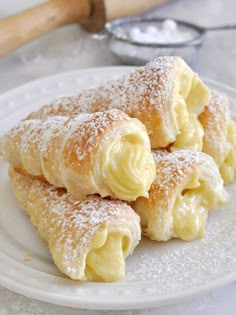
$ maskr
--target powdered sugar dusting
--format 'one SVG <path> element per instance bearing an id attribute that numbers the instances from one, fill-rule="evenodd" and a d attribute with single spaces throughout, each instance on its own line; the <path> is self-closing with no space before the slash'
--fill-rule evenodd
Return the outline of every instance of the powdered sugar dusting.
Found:
<path id="1" fill-rule="evenodd" d="M 206 162 L 206 156 L 204 153 L 188 150 L 181 150 L 170 153 L 166 151 L 153 151 L 153 155 L 157 166 L 157 173 L 156 180 L 162 191 L 162 188 L 166 190 L 165 194 L 168 194 L 168 191 L 171 192 L 173 187 L 175 187 L 180 184 L 183 179 L 187 175 L 192 172 L 193 169 Z"/>
<path id="2" fill-rule="evenodd" d="M 76 151 L 76 163 L 86 159 L 89 154 L 91 154 L 94 149 L 96 150 L 101 137 L 106 133 L 107 129 L 118 122 L 129 121 L 130 119 L 125 113 L 115 109 L 105 112 L 99 112 L 92 114 L 81 114 L 73 117 L 53 116 L 45 120 L 34 119 L 24 121 L 14 128 L 10 130 L 6 136 L 5 151 L 5 157 L 8 158 L 8 150 L 14 142 L 14 152 L 11 152 L 13 156 L 26 160 L 24 164 L 25 169 L 31 173 L 31 165 L 36 166 L 32 175 L 44 175 L 41 166 L 42 161 L 50 159 L 52 166 L 53 164 L 52 173 L 56 170 L 60 171 L 60 164 L 63 157 L 59 158 L 63 151 L 66 151 L 65 159 L 72 151 Z M 50 152 L 50 146 L 56 138 L 56 142 L 53 147 L 54 151 Z M 29 157 L 30 157 L 33 163 L 27 164 Z M 13 166 L 20 166 L 14 164 L 13 162 Z M 49 180 L 47 176 L 45 177 Z"/>
<path id="3" fill-rule="evenodd" d="M 214 286 L 214 280 L 217 280 L 217 285 L 227 284 L 226 282 L 235 280 L 235 259 L 236 255 L 234 230 L 235 224 L 235 202 L 236 190 L 231 187 L 226 188 L 231 190 L 231 206 L 211 214 L 204 249 L 209 254 L 204 254 L 201 245 L 205 239 L 192 242 L 187 251 L 181 250 L 187 243 L 176 241 L 164 243 L 157 243 L 143 239 L 140 245 L 135 251 L 132 257 L 128 258 L 127 265 L 128 277 L 114 285 L 106 284 L 97 284 L 77 285 L 73 282 L 67 282 L 66 291 L 77 305 L 85 298 L 90 299 L 91 303 L 100 299 L 105 303 L 111 298 L 131 301 L 146 301 L 145 307 L 149 307 L 148 297 L 157 301 L 165 302 L 166 292 L 177 294 L 183 297 L 195 288 L 200 291 L 205 283 L 209 283 L 208 288 Z M 48 95 L 55 94 L 54 86 L 56 81 L 60 80 L 63 84 L 63 93 L 72 93 L 68 86 L 72 86 L 74 91 L 85 88 L 90 86 L 91 76 L 97 83 L 117 73 L 117 76 L 126 71 L 119 68 L 108 68 L 104 70 L 94 69 L 83 74 L 83 84 L 75 84 L 76 77 L 81 78 L 81 72 L 74 72 L 68 78 L 55 77 L 50 80 L 42 81 L 36 86 L 31 84 L 24 88 L 19 89 L 17 93 L 7 95 L 9 101 L 14 100 L 14 113 L 18 109 L 19 115 L 11 115 L 2 121 L 0 133 L 3 133 L 27 112 L 24 106 L 33 104 L 36 98 L 42 98 L 46 95 L 41 92 L 41 87 L 48 91 Z M 30 240 L 34 234 L 27 222 L 17 207 L 13 206 L 12 195 L 9 190 L 6 168 L 2 163 L 1 168 L 1 200 L 5 200 L 2 210 L 2 224 L 7 224 L 11 217 L 17 218 L 13 223 L 13 232 L 18 231 L 9 238 L 2 230 L 5 246 L 6 253 L 15 244 L 21 231 L 29 241 L 24 241 L 23 237 L 19 243 L 25 246 L 34 246 L 33 259 L 31 266 L 32 273 L 26 276 L 22 274 L 22 280 L 35 287 L 36 282 L 40 283 L 42 273 L 35 266 L 40 266 L 40 259 L 36 258 L 46 254 L 41 248 L 44 244 Z M 234 117 L 236 117 L 235 105 L 236 95 L 234 91 L 215 83 L 208 82 L 209 86 L 216 88 L 230 96 Z M 55 290 L 56 277 L 51 273 L 52 265 L 48 258 L 47 273 L 50 281 L 46 281 L 44 286 L 45 290 Z M 19 272 L 8 268 L 5 262 L 5 276 L 10 269 L 12 275 L 19 278 Z M 22 104 L 19 100 L 26 93 L 30 94 L 32 98 Z M 2 101 L 3 115 L 7 110 L 5 97 Z M 148 259 L 144 260 L 140 253 L 148 255 Z M 192 257 L 192 262 L 189 269 L 187 264 Z M 55 92 L 59 95 L 62 89 Z M 213 239 L 209 233 L 214 233 Z M 187 271 L 191 271 L 189 278 Z M 180 290 L 184 287 L 185 291 Z M 199 302 L 197 306 L 199 311 Z"/>
<path id="4" fill-rule="evenodd" d="M 43 106 L 40 110 L 32 113 L 28 118 L 44 118 L 53 115 L 72 115 L 84 112 L 94 112 L 113 108 L 117 108 L 124 111 L 133 117 L 139 118 L 143 116 L 143 111 L 147 111 L 147 106 L 153 107 L 160 112 L 163 112 L 163 106 L 168 106 L 171 98 L 174 84 L 173 76 L 175 63 L 180 62 L 180 57 L 159 57 L 146 65 L 145 67 L 141 67 L 119 79 L 108 82 L 95 89 L 86 90 L 77 96 L 71 97 L 65 97 L 55 100 L 52 104 Z"/>
<path id="5" fill-rule="evenodd" d="M 112 109 L 108 111 L 89 114 L 82 114 L 70 117 L 60 116 L 52 116 L 45 120 L 35 119 L 21 121 L 19 125 L 12 129 L 6 136 L 5 154 L 4 158 L 14 167 L 23 168 L 27 173 L 44 178 L 50 183 L 58 187 L 64 187 L 78 198 L 93 194 L 99 194 L 104 197 L 107 196 L 124 200 L 131 200 L 146 192 L 149 188 L 154 175 L 154 165 L 150 150 L 150 143 L 145 128 L 137 119 L 133 119 L 123 112 L 117 109 Z M 126 136 L 131 134 L 135 135 L 146 142 L 144 146 L 139 148 L 145 162 L 138 168 L 134 172 L 147 171 L 147 165 L 150 165 L 153 176 L 145 182 L 142 178 L 138 179 L 141 189 L 134 193 L 132 182 L 119 184 L 125 191 L 126 195 L 122 193 L 122 189 L 113 190 L 113 183 L 118 179 L 110 180 L 106 180 L 106 172 L 109 167 L 109 163 L 103 163 L 103 157 L 110 148 L 113 143 L 119 142 L 121 137 Z M 124 167 L 128 166 L 127 178 L 131 178 L 135 174 L 129 168 L 129 158 L 123 162 Z M 119 167 L 114 165 L 115 172 L 118 172 Z M 121 154 L 125 155 L 125 150 L 121 149 Z M 150 158 L 151 164 L 147 158 L 147 153 Z M 134 151 L 136 157 L 139 153 Z M 17 134 L 12 138 L 11 134 Z"/>
<path id="6" fill-rule="evenodd" d="M 202 117 L 204 129 L 208 131 L 206 136 L 208 137 L 208 141 L 217 141 L 214 136 L 211 132 L 215 129 L 217 124 L 218 126 L 222 128 L 222 123 L 224 125 L 224 129 L 227 130 L 227 127 L 229 123 L 229 121 L 231 117 L 229 106 L 229 100 L 226 95 L 225 95 L 214 90 L 212 90 L 211 93 L 211 98 L 209 104 L 206 105 L 205 110 L 200 117 L 200 122 Z M 207 116 L 205 121 L 204 119 L 204 115 L 207 115 L 208 113 L 208 118 Z"/>
<path id="7" fill-rule="evenodd" d="M 231 116 L 229 105 L 229 100 L 227 96 L 212 89 L 211 94 L 211 99 L 209 103 L 205 108 L 204 112 L 198 117 L 204 129 L 203 147 L 203 151 L 212 156 L 219 167 L 222 164 L 230 148 L 227 138 L 228 127 L 230 122 Z"/>
<path id="8" fill-rule="evenodd" d="M 175 105 L 175 92 L 178 87 L 178 82 L 180 73 L 186 71 L 191 73 L 191 69 L 187 65 L 180 57 L 170 56 L 156 58 L 145 66 L 141 67 L 119 79 L 110 81 L 94 89 L 86 90 L 82 91 L 79 95 L 72 97 L 65 97 L 58 99 L 50 105 L 46 105 L 37 111 L 29 115 L 26 119 L 35 118 L 43 118 L 54 115 L 60 115 L 69 116 L 84 112 L 94 112 L 103 111 L 116 108 L 122 110 L 131 117 L 139 119 L 145 126 L 150 138 L 152 148 L 163 148 L 175 141 L 177 134 L 175 119 L 176 113 L 173 109 Z M 203 108 L 204 104 L 201 103 L 198 105 Z M 189 79 L 191 82 L 191 75 Z"/>
<path id="9" fill-rule="evenodd" d="M 232 228 L 236 223 L 236 213 L 233 198 L 236 192 L 236 186 L 227 187 L 231 198 L 230 203 L 221 210 L 210 214 L 208 224 L 206 236 L 202 239 L 187 243 L 183 241 L 177 240 L 168 241 L 168 243 L 162 242 L 155 242 L 144 239 L 136 251 L 136 264 L 128 263 L 127 275 L 128 281 L 134 282 L 139 281 L 150 281 L 150 285 L 146 293 L 151 295 L 155 294 L 162 295 L 173 293 L 177 290 L 181 290 L 205 285 L 215 280 L 220 276 L 222 277 L 230 272 L 234 272 L 236 267 L 236 248 L 231 245 L 235 243 L 236 235 L 236 230 Z"/>
<path id="10" fill-rule="evenodd" d="M 40 234 L 48 243 L 54 259 L 60 266 L 67 275 L 74 277 L 78 277 L 82 279 L 84 275 L 85 261 L 88 249 L 90 248 L 92 238 L 100 227 L 110 224 L 118 230 L 128 231 L 127 236 L 131 235 L 135 238 L 131 242 L 130 252 L 140 239 L 140 233 L 139 218 L 131 208 L 124 202 L 117 200 L 109 200 L 103 199 L 98 196 L 91 196 L 82 201 L 77 200 L 69 193 L 65 190 L 56 188 L 36 179 L 32 180 L 30 177 L 22 175 L 13 171 L 12 176 L 13 185 L 16 195 L 23 194 L 28 195 L 28 201 L 25 205 L 25 210 L 30 216 L 35 225 L 37 226 Z"/>

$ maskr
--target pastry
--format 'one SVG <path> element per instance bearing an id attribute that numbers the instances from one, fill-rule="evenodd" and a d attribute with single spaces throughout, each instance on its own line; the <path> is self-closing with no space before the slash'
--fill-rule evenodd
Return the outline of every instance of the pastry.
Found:
<path id="1" fill-rule="evenodd" d="M 166 151 L 154 151 L 153 153 L 156 164 L 157 173 L 156 178 L 150 189 L 148 198 L 141 197 L 132 203 L 133 208 L 140 216 L 143 233 L 153 240 L 162 241 L 166 241 L 172 238 L 179 238 L 183 240 L 188 241 L 204 236 L 208 212 L 214 210 L 223 204 L 228 201 L 228 196 L 223 186 L 223 181 L 220 175 L 217 167 L 212 158 L 204 153 L 187 150 L 181 150 L 170 153 Z"/>
<path id="2" fill-rule="evenodd" d="M 197 150 L 202 150 L 202 145 L 203 129 L 197 118 L 202 111 L 209 100 L 210 95 L 208 89 L 200 79 L 197 74 L 192 71 L 180 57 L 159 57 L 148 63 L 145 67 L 141 67 L 119 79 L 108 82 L 97 88 L 83 91 L 78 96 L 70 97 L 65 97 L 55 100 L 52 104 L 44 106 L 37 111 L 30 114 L 26 119 L 39 118 L 40 119 L 55 115 L 62 115 L 69 116 L 83 112 L 95 112 L 115 108 L 122 110 L 130 116 L 138 119 L 146 126 L 151 142 L 152 148 L 164 148 L 172 144 L 173 149 L 186 148 Z"/>
<path id="3" fill-rule="evenodd" d="M 148 191 L 155 177 L 155 165 L 151 151 L 148 135 L 143 124 L 136 119 L 130 118 L 120 110 L 115 109 L 109 111 L 90 114 L 83 114 L 71 117 L 53 116 L 45 120 L 35 119 L 23 121 L 9 131 L 4 137 L 2 143 L 2 157 L 20 172 L 30 174 L 46 180 L 57 187 L 64 187 L 76 197 L 81 198 L 91 194 L 99 194 L 103 197 L 109 196 L 129 201 L 134 200 L 139 196 L 148 196 Z"/>
<path id="4" fill-rule="evenodd" d="M 227 96 L 216 91 L 211 91 L 212 96 L 210 102 L 205 108 L 203 112 L 199 117 L 199 119 L 204 129 L 203 148 L 203 152 L 204 152 L 212 156 L 216 163 L 224 180 L 225 184 L 228 184 L 234 181 L 236 173 L 236 125 L 231 117 L 229 100 Z"/>
<path id="5" fill-rule="evenodd" d="M 138 216 L 126 202 L 115 200 L 111 200 L 103 199 L 98 196 L 90 196 L 82 201 L 76 199 L 64 189 L 55 187 L 32 177 L 18 173 L 13 168 L 9 168 L 9 173 L 16 198 L 19 205 L 30 216 L 32 224 L 37 228 L 39 234 L 47 243 L 52 256 L 55 263 L 62 273 L 75 280 L 86 281 L 105 281 L 107 282 L 119 280 L 124 276 L 125 270 L 125 258 L 130 255 L 140 240 L 141 230 Z"/>

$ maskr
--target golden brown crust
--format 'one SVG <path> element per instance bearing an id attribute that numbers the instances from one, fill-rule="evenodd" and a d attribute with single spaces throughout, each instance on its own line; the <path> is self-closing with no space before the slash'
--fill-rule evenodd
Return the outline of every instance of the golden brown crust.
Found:
<path id="1" fill-rule="evenodd" d="M 115 109 L 109 111 L 90 114 L 83 114 L 71 117 L 53 116 L 45 120 L 26 120 L 10 130 L 4 137 L 2 145 L 3 156 L 13 167 L 24 170 L 30 174 L 41 178 L 43 177 L 50 183 L 59 187 L 66 187 L 71 193 L 80 198 L 97 193 L 104 197 L 109 196 L 126 200 L 134 200 L 141 195 L 146 195 L 155 176 L 155 166 L 150 147 L 150 142 L 145 127 L 136 119 L 131 118 L 120 110 Z M 132 165 L 133 159 L 140 162 Z M 123 169 L 123 179 L 119 174 Z M 117 145 L 117 149 L 113 148 Z"/>
<path id="2" fill-rule="evenodd" d="M 88 197 L 83 201 L 76 199 L 64 189 L 57 188 L 27 175 L 23 175 L 10 168 L 9 173 L 11 179 L 14 192 L 19 205 L 23 208 L 30 217 L 33 225 L 36 227 L 40 235 L 48 244 L 51 253 L 55 263 L 60 270 L 72 279 L 81 280 L 88 280 L 86 272 L 86 258 L 88 253 L 91 249 L 93 239 L 95 235 L 106 227 L 107 233 L 120 233 L 122 237 L 126 237 L 129 245 L 124 254 L 124 258 L 133 251 L 140 238 L 140 233 L 139 218 L 129 206 L 124 202 L 116 200 L 109 200 L 103 199 L 98 196 L 92 196 Z M 97 266 L 99 269 L 99 261 Z M 117 249 L 122 251 L 122 248 Z M 106 273 L 109 274 L 109 269 Z"/>
<path id="3" fill-rule="evenodd" d="M 94 112 L 117 108 L 125 112 L 131 117 L 137 118 L 146 126 L 151 142 L 152 148 L 162 148 L 167 146 L 175 141 L 177 136 L 181 131 L 179 129 L 175 111 L 179 91 L 184 94 L 184 98 L 188 101 L 188 94 L 194 98 L 195 89 L 199 89 L 198 84 L 205 90 L 198 99 L 198 103 L 191 102 L 187 110 L 192 115 L 199 115 L 208 99 L 209 95 L 207 89 L 199 79 L 180 57 L 160 57 L 148 63 L 145 67 L 141 67 L 120 79 L 108 82 L 95 89 L 82 91 L 78 96 L 61 98 L 56 100 L 51 105 L 46 105 L 37 111 L 30 114 L 26 119 L 39 118 L 44 118 L 53 115 L 64 115 L 69 116 L 84 112 Z M 184 84 L 185 85 L 188 80 L 186 93 Z M 193 79 L 194 84 L 190 84 Z M 195 78 L 198 83 L 195 84 Z"/>
<path id="4" fill-rule="evenodd" d="M 149 197 L 145 198 L 141 197 L 131 204 L 135 210 L 140 216 L 144 234 L 154 240 L 167 240 L 174 237 L 179 237 L 186 240 L 190 240 L 201 236 L 204 231 L 205 223 L 208 211 L 217 208 L 223 203 L 227 201 L 227 194 L 223 187 L 223 183 L 218 170 L 212 158 L 201 152 L 197 152 L 188 150 L 181 150 L 170 153 L 166 151 L 159 151 L 153 151 L 153 153 L 156 165 L 157 175 L 149 191 Z M 183 218 L 182 222 L 177 222 L 177 219 L 183 214 Z M 202 216 L 203 208 L 206 214 Z M 201 225 L 199 221 L 203 217 Z"/>
<path id="5" fill-rule="evenodd" d="M 230 109 L 230 105 L 229 100 L 227 96 L 214 90 L 215 91 L 211 91 L 211 99 L 209 103 L 205 108 L 203 112 L 199 117 L 199 121 L 200 121 L 204 129 L 203 147 L 203 151 L 211 156 L 215 161 L 220 170 L 222 176 L 224 180 L 225 184 L 229 184 L 235 179 L 236 171 L 236 140 L 235 142 L 236 127 L 235 123 L 232 119 Z"/>
<path id="6" fill-rule="evenodd" d="M 221 94 L 216 91 L 211 91 L 211 99 L 208 105 L 204 109 L 203 113 L 198 117 L 204 129 L 203 147 L 203 151 L 213 157 L 217 165 L 220 166 L 223 162 L 227 154 L 229 149 L 229 145 L 227 139 L 227 132 L 231 117 L 230 116 L 229 100 L 226 95 Z"/>

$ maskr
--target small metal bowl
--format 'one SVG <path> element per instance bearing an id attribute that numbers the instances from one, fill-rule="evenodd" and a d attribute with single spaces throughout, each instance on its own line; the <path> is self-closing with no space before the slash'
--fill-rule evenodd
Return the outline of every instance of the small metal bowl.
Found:
<path id="1" fill-rule="evenodd" d="M 134 27 L 137 27 L 142 30 L 151 25 L 160 28 L 161 24 L 168 18 L 155 18 L 133 17 L 131 18 L 122 18 L 106 23 L 105 27 L 108 33 L 110 34 L 109 47 L 112 53 L 121 60 L 124 64 L 142 65 L 154 58 L 160 56 L 174 55 L 182 57 L 188 64 L 193 64 L 204 39 L 206 29 L 190 23 L 174 19 L 177 24 L 179 31 L 184 32 L 191 32 L 191 39 L 183 42 L 167 43 L 142 43 L 138 41 L 131 40 L 128 35 L 129 31 Z"/>

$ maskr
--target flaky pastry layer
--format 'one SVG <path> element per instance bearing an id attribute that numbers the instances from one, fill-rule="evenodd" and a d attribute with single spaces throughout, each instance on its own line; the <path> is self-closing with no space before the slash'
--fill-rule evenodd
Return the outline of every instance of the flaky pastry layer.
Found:
<path id="1" fill-rule="evenodd" d="M 203 151 L 213 157 L 216 163 L 219 168 L 220 172 L 225 184 L 229 184 L 235 180 L 236 172 L 236 125 L 231 116 L 229 100 L 227 96 L 223 94 L 216 91 L 211 91 L 212 96 L 210 101 L 205 108 L 203 113 L 199 116 L 199 120 L 204 128 Z"/>
<path id="2" fill-rule="evenodd" d="M 180 57 L 158 57 L 143 67 L 140 67 L 131 73 L 117 80 L 110 81 L 102 85 L 97 88 L 83 91 L 78 96 L 70 97 L 65 97 L 55 100 L 51 105 L 46 105 L 37 111 L 30 114 L 26 119 L 39 118 L 41 119 L 49 116 L 60 115 L 70 116 L 83 112 L 94 112 L 117 108 L 127 113 L 130 117 L 134 117 L 140 120 L 146 126 L 151 142 L 152 148 L 164 148 L 172 144 L 174 149 L 185 148 L 201 150 L 202 146 L 203 129 L 197 118 L 202 111 L 209 100 L 210 95 L 208 89 L 196 73 L 194 73 Z"/>
<path id="3" fill-rule="evenodd" d="M 76 199 L 64 189 L 56 188 L 45 182 L 43 182 L 27 175 L 23 175 L 10 168 L 9 173 L 16 198 L 19 205 L 30 216 L 32 224 L 37 228 L 39 234 L 47 243 L 53 259 L 60 271 L 72 279 L 83 281 L 116 281 L 122 278 L 125 273 L 125 259 L 134 249 L 140 240 L 141 232 L 138 215 L 124 202 L 116 200 L 107 200 L 97 196 L 91 196 L 82 201 Z"/>
<path id="4" fill-rule="evenodd" d="M 143 233 L 153 240 L 162 241 L 166 241 L 172 238 L 179 238 L 188 241 L 204 236 L 208 212 L 218 208 L 223 204 L 228 201 L 228 195 L 224 189 L 222 180 L 217 167 L 212 158 L 204 153 L 187 150 L 182 150 L 169 153 L 165 151 L 153 151 L 157 172 L 156 178 L 150 189 L 148 198 L 141 197 L 131 204 L 135 210 L 140 216 Z"/>
<path id="5" fill-rule="evenodd" d="M 151 153 L 150 142 L 144 125 L 136 119 L 130 118 L 125 113 L 115 109 L 109 111 L 90 114 L 83 114 L 71 117 L 53 116 L 45 120 L 35 119 L 23 121 L 9 131 L 3 139 L 2 147 L 3 157 L 14 167 L 23 172 L 46 179 L 49 183 L 59 187 L 64 187 L 75 196 L 81 198 L 91 194 L 99 194 L 103 197 L 109 196 L 129 201 L 134 200 L 139 196 L 148 196 L 148 191 L 155 177 L 155 164 Z"/>

